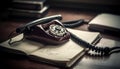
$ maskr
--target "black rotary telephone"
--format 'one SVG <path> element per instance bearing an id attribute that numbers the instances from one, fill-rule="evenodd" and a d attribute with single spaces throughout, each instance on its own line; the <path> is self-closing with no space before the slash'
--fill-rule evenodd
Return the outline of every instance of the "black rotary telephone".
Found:
<path id="1" fill-rule="evenodd" d="M 69 23 L 64 22 L 66 23 L 63 23 L 59 21 L 62 20 L 62 16 L 60 15 L 54 15 L 52 16 L 46 17 L 39 19 L 36 20 L 28 23 L 24 25 L 23 25 L 16 29 L 16 32 L 19 33 L 24 33 L 25 38 L 32 40 L 39 41 L 44 43 L 57 44 L 61 44 L 66 42 L 71 38 L 73 41 L 81 46 L 84 46 L 84 48 L 89 48 L 87 49 L 97 52 L 95 53 L 100 53 L 100 56 L 107 56 L 111 54 L 113 53 L 111 52 L 118 51 L 120 48 L 120 47 L 115 47 L 111 48 L 107 47 L 103 48 L 94 46 L 79 38 L 74 34 L 70 32 L 65 28 L 68 27 L 74 27 L 78 26 L 83 23 L 84 23 L 84 20 L 82 19 L 68 22 Z M 92 54 L 88 53 L 87 54 L 91 55 L 95 55 L 97 54 Z"/>

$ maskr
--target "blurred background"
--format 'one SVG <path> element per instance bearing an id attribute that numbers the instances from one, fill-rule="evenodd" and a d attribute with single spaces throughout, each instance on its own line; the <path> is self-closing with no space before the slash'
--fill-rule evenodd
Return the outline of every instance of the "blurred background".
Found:
<path id="1" fill-rule="evenodd" d="M 11 13 L 9 13 L 8 8 L 10 8 L 13 7 L 13 4 L 15 4 L 14 7 L 16 6 L 18 7 L 17 3 L 18 4 L 18 1 L 29 1 L 32 2 L 32 1 L 34 2 L 37 1 L 37 2 L 43 2 L 46 5 L 48 6 L 49 4 L 50 8 L 67 8 L 68 9 L 69 8 L 69 9 L 73 9 L 74 10 L 74 9 L 80 10 L 80 11 L 94 11 L 94 12 L 101 12 L 104 13 L 105 12 L 106 13 L 107 12 L 107 13 L 116 13 L 116 14 L 120 14 L 120 7 L 119 6 L 120 6 L 120 1 L 119 0 L 3 0 L 0 2 L 0 8 L 1 8 L 1 11 L 0 11 L 0 19 L 4 19 L 4 18 L 7 18 L 9 14 L 11 14 Z M 36 15 L 39 15 L 39 14 L 41 15 L 41 14 L 44 14 L 43 12 L 42 13 L 38 13 L 39 12 L 38 10 L 37 11 L 35 10 L 35 13 L 34 14 L 32 13 L 29 14 L 30 16 L 28 16 L 28 14 L 27 13 L 25 13 L 28 17 L 32 17 L 32 16 L 34 17 L 34 15 L 36 16 Z M 17 15 L 15 14 L 16 13 L 16 11 L 14 11 L 12 10 L 12 13 L 14 12 L 13 16 L 15 14 L 15 16 L 20 16 L 20 15 Z M 25 7 L 27 6 L 27 7 L 32 7 L 24 4 L 25 5 Z M 47 8 L 46 10 L 44 10 L 45 13 L 47 11 L 48 7 Z M 21 14 L 21 11 L 19 12 L 19 14 Z M 16 4 L 14 2 L 17 2 Z M 17 10 L 17 13 L 18 13 L 18 10 Z M 30 15 L 30 14 L 33 14 L 33 15 Z M 31 10 L 29 10 L 30 12 Z M 32 11 L 34 11 L 33 9 Z M 37 16 L 39 18 L 39 16 Z M 20 7 L 19 7 L 21 9 Z M 29 12 L 27 11 L 27 12 Z M 20 5 L 20 4 L 19 5 Z M 23 8 L 23 7 L 22 8 Z M 18 9 L 18 8 L 17 9 Z M 25 8 L 24 8 L 25 9 Z M 23 12 L 22 12 L 23 13 Z M 37 13 L 36 12 L 37 12 Z M 36 14 L 35 13 L 36 13 Z M 44 15 L 43 15 L 44 16 Z"/>

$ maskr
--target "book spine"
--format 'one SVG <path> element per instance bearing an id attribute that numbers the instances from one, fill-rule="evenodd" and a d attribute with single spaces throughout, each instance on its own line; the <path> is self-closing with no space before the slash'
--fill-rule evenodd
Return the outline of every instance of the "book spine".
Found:
<path id="1" fill-rule="evenodd" d="M 18 0 L 14 0 L 12 6 L 13 8 L 20 9 L 33 10 L 41 10 L 43 8 L 45 0 L 36 1 L 32 0 L 34 1 L 28 1 L 20 0 L 22 1 Z"/>

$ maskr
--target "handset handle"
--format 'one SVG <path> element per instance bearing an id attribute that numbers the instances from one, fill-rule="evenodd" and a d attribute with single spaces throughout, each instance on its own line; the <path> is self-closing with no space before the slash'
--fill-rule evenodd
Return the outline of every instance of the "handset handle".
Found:
<path id="1" fill-rule="evenodd" d="M 23 33 L 25 29 L 29 29 L 31 27 L 35 25 L 46 23 L 50 21 L 55 19 L 62 20 L 62 15 L 58 14 L 59 15 L 54 15 L 42 18 L 32 21 L 24 25 L 23 25 L 16 29 L 16 32 L 19 33 Z"/>

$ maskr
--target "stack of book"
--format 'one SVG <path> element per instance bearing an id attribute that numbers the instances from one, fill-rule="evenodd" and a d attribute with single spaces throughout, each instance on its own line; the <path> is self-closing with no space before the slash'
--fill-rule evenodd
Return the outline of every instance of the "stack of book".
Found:
<path id="1" fill-rule="evenodd" d="M 30 18 L 40 18 L 44 16 L 47 12 L 48 10 L 48 6 L 45 5 L 46 0 L 13 0 L 12 5 L 12 6 L 8 9 L 10 13 L 10 16 L 21 17 L 27 18 L 25 17 Z"/>

